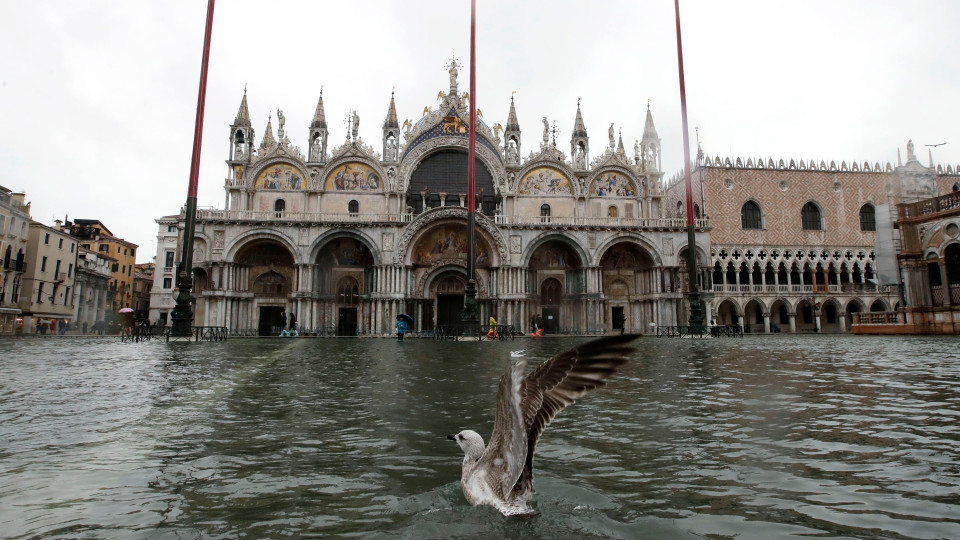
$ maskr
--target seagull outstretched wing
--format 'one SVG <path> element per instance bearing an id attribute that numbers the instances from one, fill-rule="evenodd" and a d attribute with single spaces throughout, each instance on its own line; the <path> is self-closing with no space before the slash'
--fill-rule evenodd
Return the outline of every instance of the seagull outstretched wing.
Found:
<path id="1" fill-rule="evenodd" d="M 576 399 L 595 389 L 605 385 L 605 379 L 614 373 L 618 367 L 627 362 L 626 358 L 634 349 L 626 345 L 637 338 L 637 335 L 617 335 L 588 342 L 557 355 L 540 365 L 523 379 L 521 387 L 521 407 L 527 444 L 523 469 L 512 490 L 513 497 L 523 496 L 533 491 L 533 457 L 538 440 L 546 427 L 561 410 L 574 403 Z"/>

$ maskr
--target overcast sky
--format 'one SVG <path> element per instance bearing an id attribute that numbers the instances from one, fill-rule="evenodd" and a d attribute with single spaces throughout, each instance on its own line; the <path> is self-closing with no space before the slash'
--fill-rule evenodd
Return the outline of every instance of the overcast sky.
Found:
<path id="1" fill-rule="evenodd" d="M 46 224 L 65 217 L 100 219 L 116 234 L 139 245 L 138 262 L 151 261 L 156 249 L 157 217 L 178 213 L 187 196 L 206 7 L 204 0 L 39 0 L 24 2 L 4 0 L 0 25 L 0 185 L 26 193 L 34 219 Z M 894 163 L 911 137 L 924 164 L 928 162 L 926 144 L 949 143 L 934 149 L 934 163 L 960 165 L 960 40 L 956 35 L 960 4 L 954 0 L 755 0 L 680 0 L 690 133 L 699 126 L 702 145 L 708 155 Z M 445 65 L 453 53 L 465 63 L 460 72 L 461 91 L 469 85 L 469 0 L 319 2 L 220 0 L 214 15 L 198 198 L 200 206 L 223 208 L 229 131 L 247 84 L 250 112 L 259 145 L 269 115 L 282 108 L 290 141 L 306 151 L 307 130 L 322 86 L 332 148 L 344 141 L 347 110 L 358 110 L 361 138 L 379 151 L 382 125 L 394 86 L 399 119 L 419 119 L 425 106 L 435 107 L 437 92 L 449 87 Z M 540 143 L 543 116 L 558 123 L 558 146 L 567 153 L 579 97 L 594 157 L 606 146 L 608 123 L 614 122 L 629 150 L 641 136 L 648 99 L 662 143 L 664 168 L 668 177 L 681 169 L 683 161 L 674 10 L 672 0 L 537 1 L 477 0 L 477 102 L 488 124 L 504 124 L 514 90 L 525 156 Z"/>

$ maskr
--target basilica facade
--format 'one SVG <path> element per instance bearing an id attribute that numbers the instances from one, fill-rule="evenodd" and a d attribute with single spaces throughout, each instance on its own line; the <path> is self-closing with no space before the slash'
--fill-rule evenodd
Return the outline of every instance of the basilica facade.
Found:
<path id="1" fill-rule="evenodd" d="M 377 150 L 358 137 L 359 113 L 350 110 L 346 139 L 337 147 L 330 146 L 322 93 L 307 134 L 305 154 L 290 141 L 282 111 L 278 111 L 275 137 L 272 114 L 257 145 L 245 93 L 231 130 L 223 210 L 198 210 L 193 258 L 195 326 L 225 326 L 237 333 L 274 335 L 294 317 L 301 332 L 343 335 L 379 335 L 392 332 L 397 314 L 411 314 L 416 332 L 459 322 L 467 279 L 467 177 L 469 130 L 469 97 L 458 89 L 456 65 L 449 65 L 449 88 L 438 96 L 439 107 L 425 109 L 420 120 L 400 122 L 391 96 Z M 648 107 L 643 137 L 629 155 L 611 127 L 599 150 L 592 149 L 578 103 L 567 155 L 557 146 L 557 131 L 544 119 L 542 139 L 524 141 L 511 98 L 505 126 L 476 120 L 476 277 L 482 321 L 490 318 L 526 330 L 537 317 L 547 332 L 647 331 L 654 326 L 685 324 L 686 220 L 672 213 L 662 181 L 661 144 Z M 166 322 L 173 307 L 184 215 L 159 218 L 157 268 L 151 300 L 151 320 Z M 702 282 L 709 281 L 709 222 L 698 218 L 696 255 L 703 268 Z"/>

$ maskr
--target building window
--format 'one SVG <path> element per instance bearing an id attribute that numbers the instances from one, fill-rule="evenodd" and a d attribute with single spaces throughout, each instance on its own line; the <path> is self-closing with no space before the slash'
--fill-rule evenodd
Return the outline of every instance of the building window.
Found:
<path id="1" fill-rule="evenodd" d="M 43 282 L 39 282 L 38 285 L 38 290 L 36 302 L 38 304 L 42 303 L 43 287 Z"/>
<path id="2" fill-rule="evenodd" d="M 168 289 L 172 288 L 172 278 L 168 277 L 164 278 L 163 279 L 163 287 L 164 289 Z"/>
<path id="3" fill-rule="evenodd" d="M 72 273 L 73 265 L 71 262 L 68 266 L 68 271 L 67 276 L 68 278 L 72 277 Z"/>
<path id="4" fill-rule="evenodd" d="M 58 244 L 58 248 L 61 249 L 62 249 L 63 245 L 63 240 L 64 239 L 60 238 Z"/>
<path id="5" fill-rule="evenodd" d="M 274 207 L 274 211 L 279 214 L 280 213 L 285 211 L 285 200 L 281 199 L 277 199 L 275 202 Z"/>
<path id="6" fill-rule="evenodd" d="M 112 265 L 111 272 L 117 272 L 119 268 L 119 264 L 117 263 L 113 263 Z"/>
<path id="7" fill-rule="evenodd" d="M 741 207 L 741 223 L 742 229 L 762 229 L 762 217 L 759 205 L 753 201 L 748 201 Z"/>
<path id="8" fill-rule="evenodd" d="M 70 246 L 70 253 L 74 253 L 75 244 L 71 243 Z"/>
<path id="9" fill-rule="evenodd" d="M 99 245 L 98 250 L 99 252 L 103 252 L 105 253 L 109 252 L 109 245 Z"/>
<path id="10" fill-rule="evenodd" d="M 44 256 L 42 257 L 41 266 L 41 272 L 44 272 L 46 268 L 47 258 L 48 257 Z"/>
<path id="11" fill-rule="evenodd" d="M 821 212 L 818 206 L 812 202 L 807 202 L 802 208 L 801 212 L 802 224 L 802 230 L 822 230 Z"/>
<path id="12" fill-rule="evenodd" d="M 177 226 L 175 225 L 168 225 L 168 232 L 177 232 Z"/>
<path id="13" fill-rule="evenodd" d="M 45 233 L 45 237 L 44 244 L 49 244 L 50 235 L 49 233 Z"/>
<path id="14" fill-rule="evenodd" d="M 170 268 L 174 267 L 174 252 L 172 251 L 166 251 L 165 254 L 165 267 Z"/>
<path id="15" fill-rule="evenodd" d="M 549 204 L 541 204 L 540 210 L 541 222 L 549 222 L 551 214 L 551 209 Z"/>
<path id="16" fill-rule="evenodd" d="M 356 200 L 351 200 L 348 204 L 348 212 L 353 215 L 355 215 L 359 213 L 359 202 Z"/>
<path id="17" fill-rule="evenodd" d="M 862 231 L 876 231 L 875 208 L 870 204 L 864 204 L 860 210 L 860 227 Z"/>

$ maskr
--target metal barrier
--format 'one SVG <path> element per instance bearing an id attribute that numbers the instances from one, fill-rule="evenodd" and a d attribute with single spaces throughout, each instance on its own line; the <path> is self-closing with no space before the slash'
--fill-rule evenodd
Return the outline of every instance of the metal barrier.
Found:
<path id="1" fill-rule="evenodd" d="M 166 332 L 166 337 L 167 341 L 209 341 L 213 342 L 226 341 L 229 333 L 228 328 L 223 326 L 193 326 L 189 334 L 182 334 L 178 335 L 171 332 Z"/>
<path id="2" fill-rule="evenodd" d="M 461 339 L 475 339 L 480 340 L 485 339 L 502 341 L 515 339 L 515 335 L 522 334 L 512 325 L 494 325 L 492 333 L 490 324 L 454 324 L 452 325 L 438 325 L 434 331 L 432 337 L 435 340 L 448 340 L 457 341 Z"/>
<path id="3" fill-rule="evenodd" d="M 656 330 L 656 337 L 695 337 L 699 338 L 710 337 L 743 337 L 743 330 L 741 326 L 737 325 L 728 325 L 724 326 L 714 326 L 710 327 L 702 326 L 698 327 L 684 326 L 658 326 Z"/>

